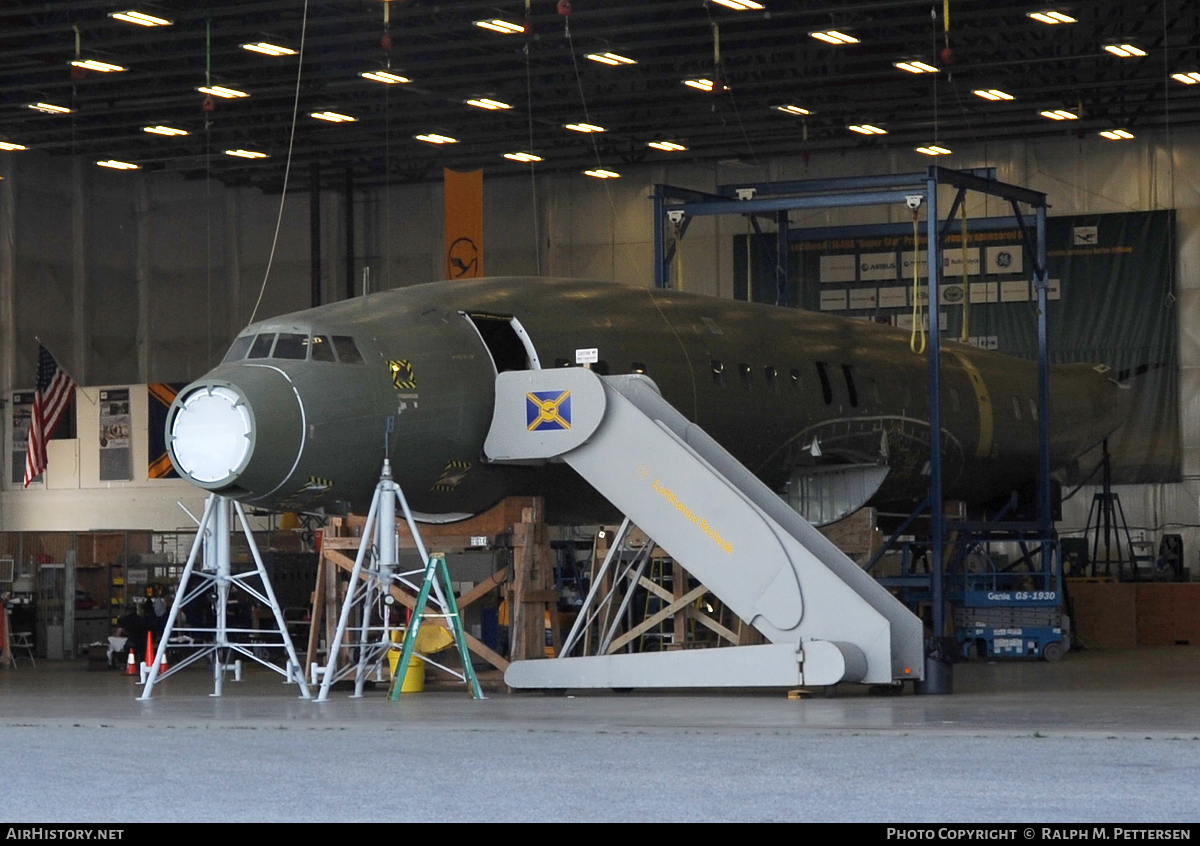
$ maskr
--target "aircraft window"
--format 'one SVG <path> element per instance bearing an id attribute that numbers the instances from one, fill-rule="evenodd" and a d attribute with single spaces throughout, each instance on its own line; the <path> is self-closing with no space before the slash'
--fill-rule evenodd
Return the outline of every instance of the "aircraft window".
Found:
<path id="1" fill-rule="evenodd" d="M 308 338 L 307 334 L 279 333 L 272 357 L 279 359 L 302 360 L 307 358 L 307 348 Z"/>
<path id="2" fill-rule="evenodd" d="M 764 375 L 767 385 L 773 390 L 777 390 L 777 380 L 778 372 L 776 368 L 772 366 L 766 366 L 764 369 Z"/>
<path id="3" fill-rule="evenodd" d="M 1014 418 L 1017 420 L 1021 420 L 1022 416 L 1019 398 L 1014 395 L 1011 398 Z"/>
<path id="4" fill-rule="evenodd" d="M 265 334 L 260 334 L 255 337 L 247 357 L 252 359 L 265 358 L 269 357 L 275 338 L 274 332 Z"/>
<path id="5" fill-rule="evenodd" d="M 222 363 L 240 360 L 244 358 L 253 340 L 253 336 L 246 335 L 236 338 L 223 359 Z"/>
<path id="6" fill-rule="evenodd" d="M 831 405 L 833 400 L 832 388 L 827 370 L 827 364 L 823 362 L 815 362 L 815 366 L 818 374 L 821 385 L 823 398 L 826 405 Z"/>
<path id="7" fill-rule="evenodd" d="M 644 374 L 647 372 L 646 367 L 643 363 L 639 362 L 631 362 L 631 372 L 638 374 Z"/>
<path id="8" fill-rule="evenodd" d="M 359 363 L 364 360 L 354 341 L 350 336 L 333 336 L 332 340 L 337 353 L 338 359 L 343 363 Z"/>
<path id="9" fill-rule="evenodd" d="M 740 363 L 738 366 L 741 381 L 744 387 L 748 389 L 753 387 L 752 369 L 750 365 L 745 363 Z"/>
<path id="10" fill-rule="evenodd" d="M 313 361 L 320 361 L 331 362 L 336 361 L 332 345 L 327 337 L 323 336 L 313 336 L 311 340 L 311 356 Z"/>
<path id="11" fill-rule="evenodd" d="M 850 365 L 841 365 L 847 387 L 850 405 L 853 407 L 858 407 L 858 396 L 856 387 L 853 376 L 853 367 Z"/>
<path id="12" fill-rule="evenodd" d="M 790 380 L 793 389 L 799 389 L 801 385 L 801 374 L 799 369 L 792 369 L 790 372 Z"/>
<path id="13" fill-rule="evenodd" d="M 714 383 L 719 387 L 725 387 L 725 375 L 723 362 L 716 360 L 711 360 L 711 366 Z"/>
<path id="14" fill-rule="evenodd" d="M 1038 419 L 1038 408 L 1037 404 L 1034 400 L 1026 398 L 1030 412 L 1030 416 L 1032 420 L 1036 422 Z"/>
<path id="15" fill-rule="evenodd" d="M 870 377 L 868 381 L 869 383 L 868 389 L 869 399 L 872 405 L 878 409 L 882 404 L 882 399 L 876 379 L 874 377 Z"/>

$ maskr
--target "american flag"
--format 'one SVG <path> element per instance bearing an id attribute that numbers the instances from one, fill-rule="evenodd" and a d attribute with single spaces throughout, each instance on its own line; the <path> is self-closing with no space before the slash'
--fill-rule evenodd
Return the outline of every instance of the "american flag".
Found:
<path id="1" fill-rule="evenodd" d="M 70 376 L 60 367 L 46 348 L 39 343 L 39 358 L 37 383 L 28 435 L 24 487 L 28 485 L 47 468 L 47 453 L 46 444 L 71 400 L 76 386 Z"/>

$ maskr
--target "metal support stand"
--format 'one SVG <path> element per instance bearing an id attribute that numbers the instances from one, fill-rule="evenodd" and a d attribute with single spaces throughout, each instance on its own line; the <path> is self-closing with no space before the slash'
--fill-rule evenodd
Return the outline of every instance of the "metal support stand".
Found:
<path id="1" fill-rule="evenodd" d="M 435 562 L 427 552 L 403 492 L 392 478 L 389 460 L 385 459 L 380 479 L 371 502 L 333 641 L 328 648 L 328 662 L 322 673 L 321 685 L 316 701 L 326 702 L 332 685 L 354 673 L 355 685 L 354 698 L 360 697 L 369 674 L 380 670 L 389 650 L 396 647 L 394 636 L 405 628 L 393 621 L 391 612 L 395 601 L 391 591 L 399 584 L 418 594 L 418 605 L 405 639 L 403 665 L 397 665 L 397 678 L 402 678 L 414 648 L 424 603 L 432 594 L 437 612 L 425 616 L 445 616 L 464 665 L 463 673 L 442 665 L 419 653 L 417 657 L 469 683 L 474 698 L 483 699 L 466 646 L 466 639 L 448 579 L 444 578 L 444 587 L 437 582 Z M 420 570 L 397 571 L 396 507 L 398 501 L 424 565 Z M 356 659 L 337 669 L 338 657 L 344 647 L 356 650 Z M 355 641 L 346 644 L 351 615 L 358 614 Z M 409 578 L 418 574 L 425 576 L 419 586 Z"/>
<path id="2" fill-rule="evenodd" d="M 140 700 L 151 700 L 155 684 L 204 657 L 212 656 L 215 698 L 223 694 L 224 673 L 236 665 L 228 662 L 233 654 L 241 655 L 283 675 L 288 683 L 298 682 L 302 699 L 311 697 L 282 613 L 241 504 L 213 494 L 208 497 L 162 636 Z M 277 629 L 229 628 L 227 612 L 229 593 L 233 585 L 271 609 Z M 234 575 L 231 569 L 230 506 L 237 516 L 256 565 L 254 570 Z M 181 610 L 211 589 L 215 594 L 215 627 L 200 627 L 188 624 L 177 626 Z M 165 672 L 160 672 L 169 645 L 174 649 L 193 649 L 192 653 Z M 268 648 L 284 648 L 289 662 L 282 668 L 263 657 Z M 201 569 L 195 569 L 202 547 L 204 552 Z M 263 641 L 264 636 L 273 637 L 277 632 L 279 640 Z M 249 582 L 259 578 L 261 591 Z M 180 636 L 180 642 L 171 644 L 172 635 Z M 244 641 L 231 641 L 230 637 L 245 637 Z M 249 637 L 260 638 L 251 644 Z"/>
<path id="3" fill-rule="evenodd" d="M 1133 578 L 1137 580 L 1137 562 L 1133 555 L 1133 546 L 1126 519 L 1118 494 L 1112 491 L 1110 455 L 1108 451 L 1107 438 L 1102 445 L 1102 490 L 1094 495 L 1084 532 L 1085 539 L 1094 530 L 1090 559 L 1091 576 L 1097 575 L 1097 565 L 1102 559 L 1104 563 L 1103 576 L 1111 576 L 1112 554 L 1114 547 L 1116 551 L 1117 576 L 1122 577 L 1126 558 L 1123 550 L 1129 549 L 1129 560 Z M 1099 555 L 1101 536 L 1103 534 L 1104 555 L 1103 559 Z M 1119 536 L 1124 533 L 1124 548 Z"/>

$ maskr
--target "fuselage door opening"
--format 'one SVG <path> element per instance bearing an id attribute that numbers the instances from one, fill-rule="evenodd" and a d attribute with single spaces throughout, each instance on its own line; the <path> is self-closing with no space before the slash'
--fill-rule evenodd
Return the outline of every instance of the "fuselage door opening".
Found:
<path id="1" fill-rule="evenodd" d="M 472 324 L 488 352 L 497 373 L 515 370 L 540 370 L 541 366 L 537 352 L 528 334 L 517 318 L 510 315 L 462 312 L 465 318 Z"/>

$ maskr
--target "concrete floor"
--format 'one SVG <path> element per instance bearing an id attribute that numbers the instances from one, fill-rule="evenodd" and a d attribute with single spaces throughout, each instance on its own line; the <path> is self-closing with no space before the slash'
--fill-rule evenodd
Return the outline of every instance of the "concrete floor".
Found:
<path id="1" fill-rule="evenodd" d="M 89 672 L 83 663 L 49 663 L 0 669 L 0 753 L 7 776 L 0 820 L 28 822 L 249 821 L 779 821 L 1200 823 L 1200 646 L 1072 653 L 1061 662 L 955 665 L 954 695 L 875 697 L 856 687 L 797 701 L 777 693 L 540 695 L 495 693 L 476 703 L 461 688 L 410 695 L 393 705 L 380 688 L 355 701 L 338 692 L 325 704 L 299 700 L 296 689 L 266 671 L 248 672 L 242 683 L 227 682 L 223 698 L 211 698 L 212 678 L 205 670 L 185 671 L 158 685 L 152 702 L 136 701 L 141 688 L 117 672 Z"/>

